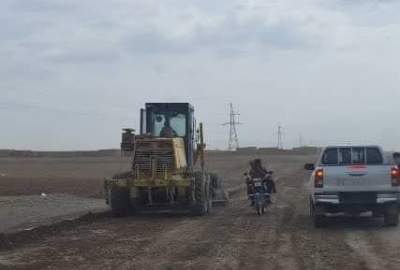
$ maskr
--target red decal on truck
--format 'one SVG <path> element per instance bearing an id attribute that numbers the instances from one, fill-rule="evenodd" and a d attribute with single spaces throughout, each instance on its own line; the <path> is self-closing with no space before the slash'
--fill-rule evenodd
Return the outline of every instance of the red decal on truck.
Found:
<path id="1" fill-rule="evenodd" d="M 354 165 L 350 166 L 347 168 L 353 171 L 358 170 L 362 170 L 367 169 L 367 166 L 365 165 Z"/>

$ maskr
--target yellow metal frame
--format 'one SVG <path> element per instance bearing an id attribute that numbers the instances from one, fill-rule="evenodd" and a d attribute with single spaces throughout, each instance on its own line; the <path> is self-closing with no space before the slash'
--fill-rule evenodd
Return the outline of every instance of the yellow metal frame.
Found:
<path id="1" fill-rule="evenodd" d="M 122 187 L 164 187 L 174 186 L 181 187 L 190 187 L 193 180 L 193 177 L 183 177 L 180 175 L 174 175 L 170 178 L 164 179 L 155 178 L 155 179 L 150 178 L 132 179 L 106 179 L 107 186 L 108 185 Z"/>
<path id="2" fill-rule="evenodd" d="M 166 140 L 171 141 L 171 145 L 173 149 L 175 165 L 172 171 L 166 169 L 161 175 L 153 171 L 151 175 L 141 173 L 139 168 L 134 168 L 134 173 L 135 177 L 127 184 L 131 187 L 167 187 L 171 186 L 184 187 L 190 187 L 193 180 L 191 177 L 184 176 L 185 171 L 187 167 L 187 162 L 184 142 L 183 138 L 156 138 L 152 140 Z"/>
<path id="3" fill-rule="evenodd" d="M 134 187 L 167 187 L 171 186 L 184 187 L 190 187 L 192 182 L 192 178 L 186 178 L 178 176 L 168 179 L 151 179 L 149 178 L 135 179 L 132 185 Z"/>
<path id="4" fill-rule="evenodd" d="M 191 186 L 194 180 L 192 176 L 186 176 L 185 171 L 187 167 L 187 160 L 185 150 L 185 146 L 183 138 L 154 138 L 151 140 L 169 140 L 172 142 L 172 146 L 174 153 L 175 165 L 175 169 L 172 171 L 165 170 L 162 175 L 156 174 L 153 170 L 152 175 L 141 174 L 139 168 L 134 168 L 134 178 L 130 179 L 107 179 L 107 185 L 115 185 L 121 187 L 125 187 L 132 188 L 139 187 L 143 188 L 148 187 L 168 187 L 173 186 L 186 188 Z M 199 159 L 202 170 L 204 170 L 204 154 L 205 146 L 203 134 L 203 126 L 200 122 L 199 130 L 200 140 L 198 144 L 198 149 L 195 158 L 195 164 Z M 150 140 L 147 137 L 146 140 Z"/>

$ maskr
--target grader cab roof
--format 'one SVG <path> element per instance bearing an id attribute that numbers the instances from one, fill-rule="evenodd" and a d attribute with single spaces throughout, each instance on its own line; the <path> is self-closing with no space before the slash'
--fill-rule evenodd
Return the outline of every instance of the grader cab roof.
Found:
<path id="1" fill-rule="evenodd" d="M 150 109 L 164 111 L 180 109 L 183 110 L 187 109 L 194 110 L 194 107 L 189 103 L 146 103 L 146 109 Z"/>

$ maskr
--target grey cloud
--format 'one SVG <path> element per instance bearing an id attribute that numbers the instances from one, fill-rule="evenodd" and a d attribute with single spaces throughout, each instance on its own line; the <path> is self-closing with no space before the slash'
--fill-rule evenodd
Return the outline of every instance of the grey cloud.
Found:
<path id="1" fill-rule="evenodd" d="M 119 51 L 114 48 L 106 49 L 108 48 L 96 48 L 94 44 L 94 46 L 90 48 L 78 49 L 66 49 L 66 50 L 53 53 L 50 53 L 45 56 L 45 59 L 58 64 L 62 63 L 69 64 L 67 63 L 77 64 L 88 63 L 95 64 L 115 62 L 119 60 L 120 56 Z"/>
<path id="2" fill-rule="evenodd" d="M 145 4 L 139 1 L 127 2 L 121 1 L 109 3 L 94 1 L 88 1 L 83 4 L 79 1 L 43 0 L 22 1 L 18 0 L 11 5 L 10 14 L 3 20 L 5 27 L 0 32 L 4 38 L 17 43 L 9 46 L 19 46 L 21 42 L 31 44 L 38 41 L 43 47 L 37 51 L 32 47 L 32 55 L 43 55 L 45 60 L 68 63 L 95 62 L 111 61 L 114 56 L 117 60 L 119 53 L 115 52 L 124 48 L 127 55 L 182 53 L 187 54 L 205 51 L 209 53 L 224 54 L 231 57 L 248 53 L 256 53 L 260 49 L 298 49 L 313 48 L 321 44 L 321 36 L 317 33 L 308 33 L 301 28 L 305 23 L 289 14 L 284 16 L 273 23 L 269 22 L 270 11 L 247 20 L 240 19 L 243 14 L 252 18 L 252 9 L 240 8 L 235 4 L 224 13 L 220 5 L 216 5 L 209 1 L 205 1 L 200 5 L 195 1 L 187 2 L 182 10 L 178 6 L 183 4 L 178 1 L 170 1 L 165 4 L 156 1 Z M 107 12 L 112 9 L 115 14 L 125 15 L 123 10 L 125 6 L 135 12 L 132 17 L 107 16 Z M 106 43 L 110 39 L 112 44 L 103 50 L 101 43 Z M 91 3 L 96 12 L 91 13 L 88 9 Z M 174 33 L 181 28 L 185 29 L 186 33 Z M 26 11 L 35 13 L 32 15 L 26 15 Z M 229 7 L 229 1 L 222 2 Z M 49 44 L 46 49 L 45 43 Z"/>
<path id="3" fill-rule="evenodd" d="M 129 54 L 141 54 L 174 53 L 181 53 L 185 52 L 189 47 L 183 42 L 168 39 L 158 31 L 156 29 L 152 29 L 130 35 L 122 39 L 122 44 Z"/>
<path id="4" fill-rule="evenodd" d="M 9 7 L 14 10 L 18 11 L 27 12 L 34 12 L 43 14 L 49 12 L 63 12 L 75 10 L 78 8 L 73 1 L 57 0 L 13 0 L 9 2 Z"/>
<path id="5" fill-rule="evenodd" d="M 124 43 L 128 51 L 133 54 L 139 53 L 147 53 L 151 54 L 158 53 L 187 53 L 203 51 L 213 52 L 220 52 L 226 50 L 232 55 L 251 49 L 252 46 L 282 49 L 303 49 L 309 47 L 315 47 L 319 40 L 310 40 L 309 36 L 305 35 L 299 30 L 294 22 L 287 21 L 274 25 L 266 25 L 261 21 L 255 21 L 243 24 L 239 23 L 236 18 L 226 18 L 223 23 L 214 28 L 208 28 L 201 25 L 197 25 L 190 36 L 183 38 L 170 38 L 155 28 L 151 28 L 124 38 L 122 42 Z"/>

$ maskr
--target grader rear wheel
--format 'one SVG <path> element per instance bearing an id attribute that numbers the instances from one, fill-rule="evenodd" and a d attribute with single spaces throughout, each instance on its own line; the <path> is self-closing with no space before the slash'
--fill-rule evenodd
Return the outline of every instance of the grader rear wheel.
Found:
<path id="1" fill-rule="evenodd" d="M 194 186 L 195 205 L 193 210 L 193 214 L 201 216 L 208 214 L 210 210 L 210 204 L 211 198 L 210 200 L 209 183 L 209 177 L 205 174 L 198 172 L 199 173 L 195 173 L 195 188 Z"/>
<path id="2" fill-rule="evenodd" d="M 224 191 L 222 184 L 222 180 L 218 175 L 214 173 L 210 173 L 210 193 L 212 204 L 215 206 L 222 205 L 226 205 L 228 201 L 228 197 L 226 193 Z"/>
<path id="3" fill-rule="evenodd" d="M 205 189 L 206 193 L 207 200 L 208 202 L 208 206 L 207 213 L 211 213 L 212 212 L 213 202 L 213 189 L 211 179 L 211 177 L 208 173 L 207 176 L 207 180 Z"/>

